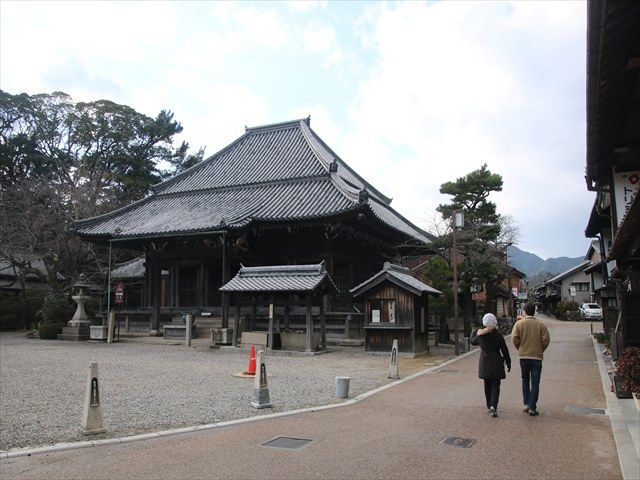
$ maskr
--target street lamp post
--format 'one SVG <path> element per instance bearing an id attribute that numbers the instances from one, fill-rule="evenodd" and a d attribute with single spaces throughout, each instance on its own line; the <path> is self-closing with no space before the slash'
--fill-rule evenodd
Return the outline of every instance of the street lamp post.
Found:
<path id="1" fill-rule="evenodd" d="M 457 243 L 456 234 L 457 228 L 463 228 L 464 224 L 464 217 L 463 212 L 455 212 L 453 217 L 452 232 L 453 247 L 452 252 L 453 274 L 453 289 L 454 311 L 454 352 L 456 356 L 460 354 L 459 349 L 459 318 L 458 295 L 457 261 Z"/>

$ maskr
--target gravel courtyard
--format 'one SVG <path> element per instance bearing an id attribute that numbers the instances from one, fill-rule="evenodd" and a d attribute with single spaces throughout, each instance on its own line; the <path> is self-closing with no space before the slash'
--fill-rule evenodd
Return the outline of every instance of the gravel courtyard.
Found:
<path id="1" fill-rule="evenodd" d="M 274 408 L 257 410 L 249 406 L 254 379 L 231 376 L 247 368 L 248 353 L 227 353 L 205 347 L 189 348 L 180 345 L 157 345 L 124 342 L 111 344 L 30 339 L 19 333 L 2 332 L 0 336 L 0 450 L 87 439 L 79 434 L 88 365 L 92 361 L 98 361 L 102 412 L 106 433 L 92 438 L 118 437 L 165 429 L 212 423 L 344 401 L 335 397 L 335 376 L 351 376 L 349 395 L 353 397 L 391 382 L 387 377 L 389 357 L 367 354 L 362 347 L 336 347 L 335 351 L 317 356 L 288 356 L 266 355 L 270 398 Z M 400 375 L 405 376 L 423 370 L 445 356 L 433 356 L 399 360 Z"/>

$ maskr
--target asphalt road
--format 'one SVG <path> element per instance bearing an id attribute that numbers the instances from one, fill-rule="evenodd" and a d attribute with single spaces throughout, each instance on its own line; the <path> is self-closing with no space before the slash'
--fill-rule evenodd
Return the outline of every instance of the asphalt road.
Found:
<path id="1" fill-rule="evenodd" d="M 543 364 L 538 417 L 531 417 L 521 411 L 519 367 L 517 361 L 503 384 L 498 418 L 489 417 L 485 409 L 482 381 L 477 378 L 477 352 L 432 372 L 383 390 L 355 404 L 332 409 L 268 419 L 192 433 L 123 444 L 87 448 L 0 460 L 0 478 L 138 478 L 142 479 L 197 478 L 244 478 L 267 479 L 345 478 L 354 479 L 386 478 L 483 479 L 622 479 L 610 422 L 605 415 L 566 412 L 567 407 L 607 408 L 587 323 L 567 323 L 546 319 L 552 339 Z M 263 446 L 267 441 L 284 436 L 313 440 L 300 450 L 287 450 Z M 443 437 L 469 438 L 476 440 L 470 448 L 442 444 Z"/>

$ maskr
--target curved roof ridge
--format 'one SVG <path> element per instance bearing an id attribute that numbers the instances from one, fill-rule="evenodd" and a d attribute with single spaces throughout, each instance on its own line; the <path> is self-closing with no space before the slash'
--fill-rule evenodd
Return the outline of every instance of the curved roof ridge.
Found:
<path id="1" fill-rule="evenodd" d="M 312 175 L 293 177 L 282 179 L 274 179 L 255 182 L 249 182 L 237 184 L 214 187 L 195 188 L 190 190 L 182 190 L 170 192 L 154 194 L 155 195 L 164 197 L 177 196 L 194 193 L 213 192 L 217 192 L 241 189 L 259 187 L 273 185 L 277 185 L 307 182 L 330 178 L 328 174 L 320 174 L 318 175 Z"/>
<path id="2" fill-rule="evenodd" d="M 258 133 L 262 131 L 281 130 L 281 129 L 292 128 L 296 127 L 302 124 L 310 125 L 310 116 L 305 118 L 262 125 L 258 126 L 250 127 L 245 127 L 245 132 L 250 133 Z"/>
<path id="3" fill-rule="evenodd" d="M 317 133 L 308 126 L 303 126 L 302 131 L 307 134 L 304 136 L 307 138 L 311 137 L 318 145 L 320 151 L 324 150 L 324 154 L 329 157 L 332 161 L 336 161 L 352 175 L 362 183 L 366 189 L 372 192 L 384 202 L 390 204 L 392 200 L 391 198 L 383 194 L 376 188 L 367 181 L 356 172 L 338 155 L 327 145 Z"/>
<path id="4" fill-rule="evenodd" d="M 74 220 L 73 223 L 75 229 L 82 227 L 86 227 L 95 221 L 107 219 L 112 217 L 115 215 L 123 213 L 148 201 L 157 196 L 153 193 L 141 199 L 137 200 L 130 204 L 124 206 L 112 211 L 108 212 L 92 217 L 84 219 L 78 220 Z"/>
<path id="5" fill-rule="evenodd" d="M 405 217 L 388 204 L 382 202 L 374 196 L 369 196 L 366 201 L 372 200 L 384 208 L 390 211 L 405 222 L 407 224 L 425 237 L 430 240 L 434 240 L 435 236 L 431 234 L 417 226 L 412 222 Z"/>

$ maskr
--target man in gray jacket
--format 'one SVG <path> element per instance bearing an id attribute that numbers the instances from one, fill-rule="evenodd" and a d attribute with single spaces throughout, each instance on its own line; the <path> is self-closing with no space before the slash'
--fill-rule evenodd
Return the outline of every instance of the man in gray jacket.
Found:
<path id="1" fill-rule="evenodd" d="M 520 362 L 522 382 L 523 411 L 532 416 L 538 416 L 537 405 L 539 394 L 539 385 L 542 367 L 543 354 L 550 342 L 550 336 L 547 327 L 533 316 L 535 312 L 535 304 L 528 302 L 524 308 L 526 316 L 516 322 L 512 330 L 512 343 L 518 351 Z"/>

